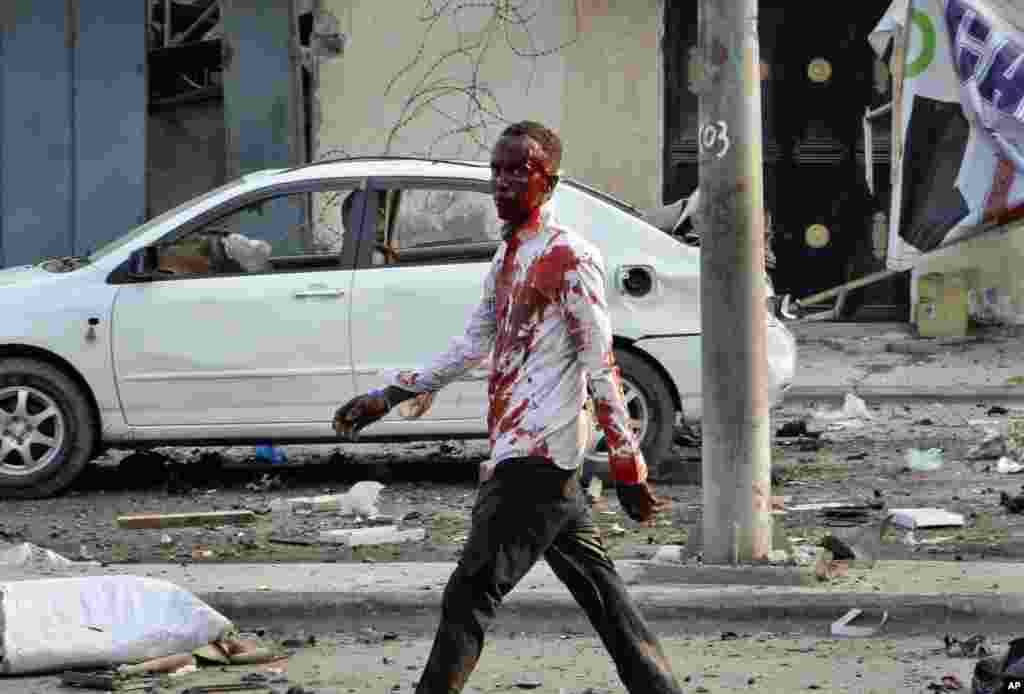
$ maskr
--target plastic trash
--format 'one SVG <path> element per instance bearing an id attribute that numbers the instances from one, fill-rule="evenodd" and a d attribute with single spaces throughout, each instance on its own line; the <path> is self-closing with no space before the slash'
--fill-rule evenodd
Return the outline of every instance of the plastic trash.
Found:
<path id="1" fill-rule="evenodd" d="M 0 674 L 23 674 L 134 663 L 193 650 L 229 635 L 235 629 L 228 619 L 189 592 L 167 581 L 134 576 L 118 575 L 29 580 L 0 583 L 0 620 L 3 649 Z"/>
<path id="2" fill-rule="evenodd" d="M 910 470 L 920 472 L 928 472 L 940 469 L 943 465 L 943 450 L 938 448 L 932 448 L 927 450 L 913 449 L 907 450 L 905 455 L 906 465 Z"/>
<path id="3" fill-rule="evenodd" d="M 864 400 L 851 393 L 846 393 L 842 409 L 819 411 L 814 414 L 814 419 L 831 423 L 833 428 L 843 428 L 861 425 L 865 420 L 873 420 L 873 415 L 868 408 Z"/>
<path id="4" fill-rule="evenodd" d="M 286 464 L 287 460 L 286 456 L 282 448 L 268 444 L 262 444 L 256 447 L 255 452 L 256 457 L 261 460 L 276 465 Z"/>
<path id="5" fill-rule="evenodd" d="M 768 365 L 768 391 L 769 403 L 775 404 L 781 400 L 784 386 L 792 382 L 795 376 L 797 346 L 795 338 L 789 330 L 777 319 L 769 313 L 766 331 L 766 354 Z"/>
<path id="6" fill-rule="evenodd" d="M 1015 474 L 1024 472 L 1024 465 L 1008 457 L 1003 456 L 997 463 L 996 467 L 996 471 L 1002 474 Z"/>
<path id="7" fill-rule="evenodd" d="M 272 249 L 271 245 L 266 241 L 250 239 L 238 233 L 233 233 L 224 238 L 224 248 L 226 255 L 240 264 L 248 272 L 259 272 L 270 269 L 269 260 Z"/>
<path id="8" fill-rule="evenodd" d="M 831 624 L 830 631 L 833 636 L 851 637 L 855 638 L 862 637 L 869 637 L 874 635 L 886 624 L 888 617 L 888 611 L 883 612 L 882 618 L 877 626 L 873 627 L 850 626 L 850 623 L 857 619 L 862 613 L 862 609 L 854 608 L 848 611 L 845 615 Z"/>
<path id="9" fill-rule="evenodd" d="M 968 460 L 976 460 L 995 459 L 1006 455 L 1007 451 L 1007 443 L 1006 436 L 995 429 L 984 427 L 984 436 L 982 442 L 972 447 L 967 453 Z"/>
<path id="10" fill-rule="evenodd" d="M 331 512 L 343 515 L 355 515 L 373 519 L 378 515 L 377 500 L 384 485 L 374 481 L 362 481 L 355 484 L 347 493 L 309 497 L 299 497 L 287 499 L 276 499 L 269 504 L 272 511 L 286 510 L 295 513 Z"/>

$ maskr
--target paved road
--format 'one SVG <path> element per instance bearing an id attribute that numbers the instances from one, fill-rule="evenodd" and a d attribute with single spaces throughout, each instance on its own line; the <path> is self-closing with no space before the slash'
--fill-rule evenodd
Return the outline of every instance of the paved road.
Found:
<path id="1" fill-rule="evenodd" d="M 766 692 L 847 692 L 853 694 L 927 691 L 927 686 L 949 674 L 956 675 L 969 690 L 974 659 L 947 657 L 934 635 L 898 639 L 874 638 L 843 641 L 796 635 L 740 634 L 738 639 L 725 640 L 719 632 L 703 637 L 664 637 L 663 645 L 685 692 L 761 691 Z M 588 686 L 598 693 L 625 692 L 599 641 L 587 632 L 528 636 L 500 630 L 488 642 L 481 662 L 464 692 L 525 691 L 520 685 L 539 682 L 536 692 L 583 692 Z M 303 649 L 279 665 L 290 682 L 323 694 L 379 694 L 383 692 L 411 692 L 428 653 L 429 639 L 401 634 L 387 641 L 379 631 L 360 634 L 341 634 L 321 639 L 316 647 Z M 163 691 L 177 691 L 202 684 L 238 682 L 241 675 L 258 668 L 222 668 L 216 667 L 182 678 Z M 0 694 L 55 694 L 65 692 L 54 677 L 0 679 Z M 993 643 L 1004 646 L 1006 637 L 994 636 Z"/>

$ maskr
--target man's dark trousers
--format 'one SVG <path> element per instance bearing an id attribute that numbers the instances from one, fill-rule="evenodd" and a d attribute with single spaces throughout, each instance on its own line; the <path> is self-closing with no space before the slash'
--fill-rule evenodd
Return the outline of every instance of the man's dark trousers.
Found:
<path id="1" fill-rule="evenodd" d="M 605 550 L 581 491 L 577 471 L 564 471 L 542 458 L 519 458 L 498 463 L 493 477 L 481 486 L 473 511 L 471 530 L 458 565 L 444 591 L 441 622 L 425 669 L 416 688 L 417 694 L 446 694 L 460 692 L 476 665 L 482 650 L 485 633 L 494 619 L 498 604 L 543 556 L 586 613 L 616 665 L 620 678 L 632 694 L 682 692 L 658 643 L 632 601 Z"/>

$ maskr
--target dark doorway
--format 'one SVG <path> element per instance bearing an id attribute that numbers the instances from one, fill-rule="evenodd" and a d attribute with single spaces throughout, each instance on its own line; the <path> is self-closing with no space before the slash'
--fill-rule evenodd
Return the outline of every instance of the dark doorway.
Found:
<path id="1" fill-rule="evenodd" d="M 868 108 L 875 108 L 891 101 L 891 82 L 884 62 L 875 55 L 866 38 L 890 4 L 888 0 L 823 5 L 789 0 L 762 0 L 759 12 L 764 132 L 765 200 L 773 218 L 776 290 L 801 298 L 883 269 L 890 194 L 888 116 L 876 120 L 872 149 L 874 192 L 870 191 L 865 176 L 866 157 L 863 118 Z M 691 59 L 698 45 L 697 0 L 666 5 L 666 149 L 664 199 L 667 203 L 689 194 L 698 184 L 697 145 L 698 96 L 691 90 Z M 849 294 L 846 316 L 870 319 L 905 319 L 909 302 L 907 279 L 902 276 Z"/>

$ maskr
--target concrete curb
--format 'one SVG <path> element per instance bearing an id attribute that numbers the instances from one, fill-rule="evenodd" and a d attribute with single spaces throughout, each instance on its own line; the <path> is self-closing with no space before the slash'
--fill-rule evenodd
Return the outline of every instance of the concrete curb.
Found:
<path id="1" fill-rule="evenodd" d="M 916 385 L 912 386 L 875 386 L 797 385 L 790 388 L 785 394 L 783 402 L 788 403 L 815 401 L 841 401 L 848 392 L 868 401 L 923 401 L 956 402 L 995 401 L 1006 402 L 1024 402 L 1024 386 L 957 386 L 953 385 L 931 386 Z"/>
<path id="2" fill-rule="evenodd" d="M 1024 618 L 1024 594 L 862 593 L 855 592 L 825 593 L 796 589 L 723 588 L 719 586 L 653 587 L 630 587 L 630 592 L 647 619 L 653 623 L 690 629 L 732 623 L 755 624 L 777 630 L 785 628 L 825 628 L 854 607 L 865 611 L 866 624 L 877 623 L 883 611 L 889 612 L 885 633 L 1008 629 L 1015 632 Z M 243 628 L 272 625 L 302 625 L 309 628 L 367 623 L 412 625 L 419 620 L 433 625 L 439 614 L 441 591 L 379 591 L 371 592 L 285 592 L 199 593 L 199 597 Z M 580 623 L 584 615 L 568 592 L 544 591 L 513 592 L 500 607 L 498 621 L 502 624 L 528 623 L 534 628 Z"/>

